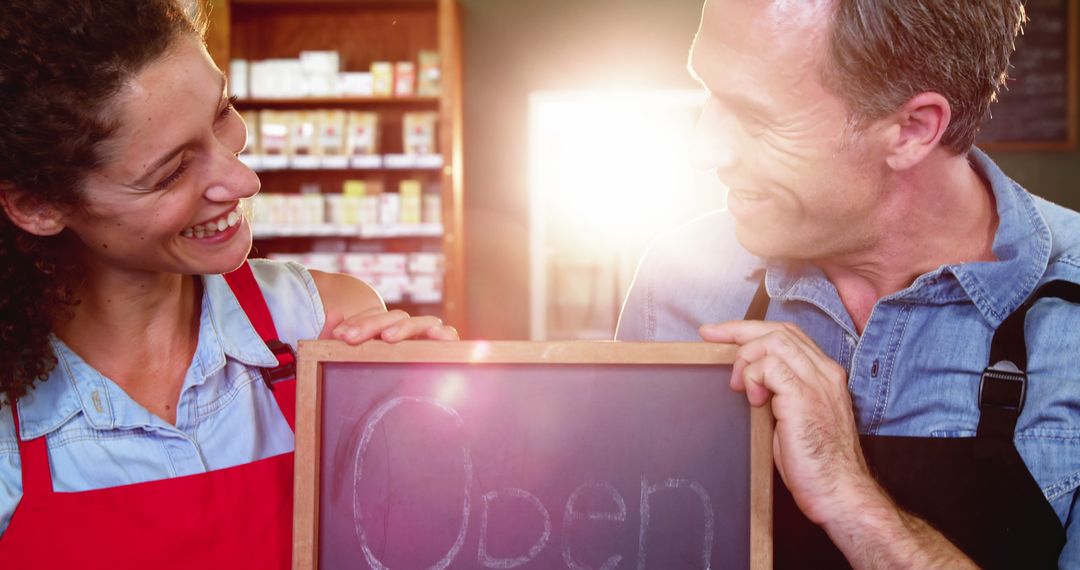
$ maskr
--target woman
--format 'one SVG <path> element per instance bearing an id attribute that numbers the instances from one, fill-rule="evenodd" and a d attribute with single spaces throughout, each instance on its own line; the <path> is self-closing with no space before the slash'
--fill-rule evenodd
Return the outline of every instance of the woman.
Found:
<path id="1" fill-rule="evenodd" d="M 4 567 L 281 567 L 287 565 L 291 538 L 292 417 L 291 345 L 304 338 L 337 338 L 353 344 L 377 337 L 391 342 L 413 337 L 453 340 L 458 334 L 435 318 L 387 312 L 375 291 L 356 279 L 268 261 L 246 263 L 252 232 L 239 204 L 259 191 L 259 179 L 236 158 L 245 144 L 246 128 L 229 101 L 224 77 L 206 54 L 199 28 L 173 0 L 7 0 L 0 8 L 0 266 L 0 350 L 6 362 L 0 388 L 7 397 L 0 415 L 0 562 Z"/>

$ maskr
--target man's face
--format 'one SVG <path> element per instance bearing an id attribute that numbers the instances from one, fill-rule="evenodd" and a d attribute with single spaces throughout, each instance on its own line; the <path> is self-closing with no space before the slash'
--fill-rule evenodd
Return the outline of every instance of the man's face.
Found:
<path id="1" fill-rule="evenodd" d="M 700 28 L 692 49 L 690 68 L 711 94 L 698 124 L 698 155 L 716 174 L 729 189 L 727 204 L 736 222 L 738 241 L 756 256 L 819 259 L 859 252 L 873 244 L 885 165 L 873 127 L 861 134 L 851 135 L 845 103 L 822 86 L 821 72 L 826 53 L 830 13 L 829 2 L 808 0 L 708 0 L 704 9 Z"/>

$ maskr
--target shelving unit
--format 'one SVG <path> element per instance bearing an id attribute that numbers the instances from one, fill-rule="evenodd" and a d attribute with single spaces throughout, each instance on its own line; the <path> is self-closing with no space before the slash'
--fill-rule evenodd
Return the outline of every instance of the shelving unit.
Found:
<path id="1" fill-rule="evenodd" d="M 334 97 L 241 99 L 237 105 L 240 111 L 296 111 L 335 110 L 375 112 L 380 117 L 379 156 L 324 160 L 314 157 L 292 159 L 247 155 L 243 158 L 260 174 L 264 193 L 297 194 L 303 184 L 317 184 L 325 195 L 340 191 L 345 181 L 358 179 L 381 184 L 386 191 L 394 191 L 402 180 L 418 180 L 426 187 L 440 187 L 441 224 L 385 224 L 295 223 L 288 226 L 254 222 L 255 256 L 314 253 L 316 258 L 328 251 L 340 251 L 354 257 L 383 253 L 393 256 L 437 253 L 443 256 L 442 298 L 437 300 L 421 295 L 395 302 L 394 295 L 387 296 L 388 305 L 415 313 L 436 314 L 466 335 L 467 326 L 464 302 L 462 125 L 460 8 L 455 0 L 204 0 L 211 14 L 207 42 L 210 54 L 221 69 L 229 70 L 232 59 L 252 61 L 296 57 L 303 51 L 337 51 L 343 71 L 367 71 L 373 61 L 416 61 L 419 51 L 439 51 L 441 62 L 441 94 L 437 97 Z M 402 132 L 403 114 L 420 111 L 437 112 L 437 157 L 428 156 L 418 159 L 405 156 Z"/>

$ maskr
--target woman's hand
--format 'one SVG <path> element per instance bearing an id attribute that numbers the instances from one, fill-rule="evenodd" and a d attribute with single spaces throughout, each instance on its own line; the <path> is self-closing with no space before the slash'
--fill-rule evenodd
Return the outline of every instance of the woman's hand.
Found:
<path id="1" fill-rule="evenodd" d="M 432 316 L 411 316 L 403 310 L 388 311 L 380 306 L 346 317 L 328 311 L 325 326 L 319 339 L 337 339 L 353 345 L 377 338 L 387 342 L 396 342 L 408 339 L 422 339 L 452 341 L 459 340 L 458 333 L 454 327 L 443 324 L 440 318 Z"/>
<path id="2" fill-rule="evenodd" d="M 396 342 L 408 339 L 459 340 L 458 332 L 451 326 L 444 325 L 439 318 L 431 316 L 412 316 L 401 310 L 388 311 L 379 295 L 366 283 L 348 275 L 310 270 L 311 274 L 321 297 L 326 318 L 319 339 L 337 339 L 353 345 L 374 339 L 380 339 L 387 342 Z"/>

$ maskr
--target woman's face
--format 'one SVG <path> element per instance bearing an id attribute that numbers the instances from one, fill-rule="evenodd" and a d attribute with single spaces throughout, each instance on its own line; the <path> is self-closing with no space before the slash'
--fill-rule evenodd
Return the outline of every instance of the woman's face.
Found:
<path id="1" fill-rule="evenodd" d="M 139 273 L 215 274 L 233 270 L 243 262 L 251 246 L 251 230 L 239 207 L 239 200 L 256 195 L 261 185 L 256 175 L 235 157 L 246 144 L 246 127 L 226 96 L 225 79 L 196 38 L 181 37 L 166 54 L 133 77 L 111 101 L 119 128 L 105 144 L 106 164 L 89 175 L 83 185 L 83 207 L 72 211 L 63 221 L 81 241 L 81 258 L 89 270 L 108 269 Z"/>

